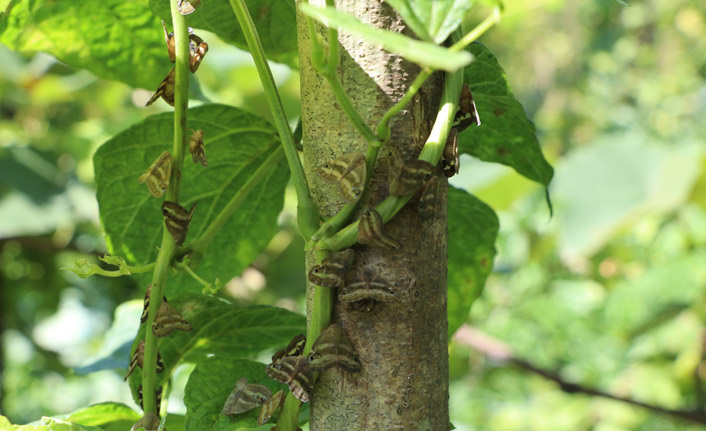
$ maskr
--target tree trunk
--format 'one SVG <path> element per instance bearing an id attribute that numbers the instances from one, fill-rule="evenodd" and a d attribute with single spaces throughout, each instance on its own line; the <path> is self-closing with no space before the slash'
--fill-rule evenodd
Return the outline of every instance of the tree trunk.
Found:
<path id="1" fill-rule="evenodd" d="M 334 368 L 320 374 L 311 401 L 310 430 L 315 431 L 398 430 L 449 430 L 446 289 L 446 181 L 440 181 L 442 194 L 436 220 L 421 220 L 417 211 L 418 195 L 385 226 L 385 233 L 400 242 L 402 248 L 393 250 L 357 245 L 352 273 L 372 272 L 388 281 L 396 294 L 396 302 L 380 304 L 371 312 L 356 311 L 344 304 L 336 302 L 334 320 L 342 325 L 356 349 L 363 365 L 362 372 L 353 374 Z M 328 84 L 311 66 L 306 20 L 300 14 L 298 18 L 304 153 L 304 163 L 311 189 L 322 215 L 331 218 L 343 205 L 344 201 L 336 187 L 321 180 L 315 173 L 316 167 L 343 154 L 366 151 L 366 142 L 355 130 L 338 104 Z M 419 67 L 345 32 L 340 32 L 341 62 L 337 72 L 356 109 L 373 129 L 387 109 L 400 99 L 419 72 Z M 417 157 L 429 133 L 437 112 L 442 83 L 441 75 L 434 75 L 406 108 L 392 121 L 392 137 L 379 158 L 370 187 L 363 197 L 361 208 L 370 207 L 382 201 L 388 194 L 387 170 L 390 151 L 396 151 L 406 160 Z M 411 35 L 402 20 L 389 5 L 377 0 L 339 0 L 336 7 L 374 26 Z M 311 302 L 313 288 L 310 284 L 307 291 Z M 307 258 L 307 266 L 312 267 L 312 255 Z M 322 7 L 322 1 L 317 0 L 314 4 Z"/>

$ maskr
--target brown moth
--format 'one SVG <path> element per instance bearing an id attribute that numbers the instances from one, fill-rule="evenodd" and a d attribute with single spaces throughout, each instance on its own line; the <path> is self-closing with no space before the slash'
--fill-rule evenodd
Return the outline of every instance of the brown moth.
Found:
<path id="1" fill-rule="evenodd" d="M 181 15 L 189 15 L 196 11 L 194 10 L 200 6 L 201 2 L 200 0 L 177 0 L 177 6 L 178 10 Z"/>
<path id="2" fill-rule="evenodd" d="M 174 63 L 175 61 L 175 40 L 173 32 L 169 32 L 164 21 L 161 21 L 164 32 L 166 45 L 167 45 L 168 55 L 171 62 Z"/>
<path id="3" fill-rule="evenodd" d="M 190 331 L 192 330 L 192 325 L 182 317 L 178 311 L 167 302 L 163 302 L 160 306 L 154 322 L 152 326 L 152 332 L 157 337 L 165 337 L 175 330 Z"/>
<path id="4" fill-rule="evenodd" d="M 431 178 L 434 168 L 429 162 L 419 159 L 414 159 L 404 163 L 399 171 L 390 182 L 389 190 L 391 195 L 396 196 L 401 196 L 416 192 L 421 186 L 423 182 Z"/>
<path id="5" fill-rule="evenodd" d="M 161 422 L 159 416 L 153 413 L 146 413 L 143 417 L 131 427 L 130 431 L 135 431 L 143 427 L 146 431 L 157 431 Z"/>
<path id="6" fill-rule="evenodd" d="M 342 194 L 348 203 L 356 203 L 360 198 L 363 191 L 366 175 L 366 166 L 365 155 L 362 153 L 349 153 L 341 156 L 319 167 L 317 171 L 321 178 L 326 181 L 338 184 Z"/>
<path id="7" fill-rule="evenodd" d="M 459 120 L 459 132 L 463 131 L 472 124 L 475 124 L 480 127 L 481 123 L 477 109 L 468 84 L 463 84 L 463 85 L 459 102 L 459 109 L 455 116 L 455 120 Z M 469 117 L 464 119 L 467 114 Z"/>
<path id="8" fill-rule="evenodd" d="M 460 164 L 458 145 L 458 129 L 454 127 L 450 130 L 445 147 L 444 148 L 442 160 L 442 171 L 446 177 L 450 178 L 459 172 Z"/>
<path id="9" fill-rule="evenodd" d="M 285 395 L 284 390 L 280 390 L 276 393 L 269 399 L 263 403 L 259 413 L 257 422 L 258 426 L 261 426 L 268 422 L 269 420 L 280 405 L 281 405 Z"/>
<path id="10" fill-rule="evenodd" d="M 235 385 L 233 390 L 227 399 L 221 413 L 227 415 L 240 414 L 255 408 L 260 405 L 265 401 L 271 397 L 271 391 L 265 386 L 260 384 L 248 383 L 248 378 L 243 376 Z"/>
<path id="11" fill-rule="evenodd" d="M 189 149 L 194 163 L 201 163 L 202 166 L 206 167 L 208 164 L 205 156 L 204 139 L 204 135 L 203 130 L 197 130 L 192 132 L 189 142 Z"/>
<path id="12" fill-rule="evenodd" d="M 161 403 L 161 399 L 163 390 L 163 387 L 160 387 L 156 389 L 155 394 L 155 404 L 157 407 L 158 410 L 159 408 Z M 140 406 L 140 407 L 144 409 L 143 402 L 142 384 L 140 384 L 138 388 L 138 398 Z"/>
<path id="13" fill-rule="evenodd" d="M 173 238 L 177 246 L 183 244 L 187 234 L 189 226 L 191 220 L 195 209 L 196 203 L 193 204 L 188 212 L 185 208 L 174 202 L 168 201 L 164 201 L 162 204 L 162 212 L 167 229 Z"/>
<path id="14" fill-rule="evenodd" d="M 193 74 L 197 71 L 200 64 L 203 59 L 208 51 L 208 44 L 204 42 L 202 38 L 194 34 L 189 34 L 190 60 L 190 70 Z"/>
<path id="15" fill-rule="evenodd" d="M 438 176 L 434 176 L 424 184 L 418 204 L 418 208 L 419 216 L 423 219 L 431 219 L 434 217 L 438 201 L 439 181 Z"/>
<path id="16" fill-rule="evenodd" d="M 308 366 L 308 362 L 306 358 L 302 356 L 288 356 L 275 363 L 267 365 L 266 371 L 270 377 L 277 381 L 287 384 L 293 395 L 302 402 L 308 402 L 310 398 L 310 394 L 312 382 L 312 373 Z"/>
<path id="17" fill-rule="evenodd" d="M 151 283 L 147 288 L 144 300 L 143 311 L 141 317 L 141 323 L 143 323 L 147 320 L 148 316 L 151 292 Z M 163 296 L 163 302 L 167 302 L 166 296 Z"/>
<path id="18" fill-rule="evenodd" d="M 384 224 L 381 215 L 374 209 L 368 209 L 363 214 L 360 219 L 358 227 L 357 242 L 361 244 L 384 248 L 399 249 L 400 245 L 396 240 L 384 235 L 383 228 Z"/>
<path id="19" fill-rule="evenodd" d="M 323 260 L 321 264 L 311 268 L 308 274 L 308 280 L 317 285 L 324 287 L 336 287 L 340 286 L 345 278 L 346 273 L 352 263 L 355 254 L 352 249 L 345 249 L 334 253 Z"/>
<path id="20" fill-rule="evenodd" d="M 132 356 L 126 376 L 124 377 L 124 381 L 127 381 L 128 378 L 132 373 L 137 366 L 143 369 L 145 343 L 144 339 L 139 342 L 137 347 L 135 351 Z M 157 352 L 156 372 L 160 373 L 164 371 L 164 365 L 161 358 L 161 355 Z"/>
<path id="21" fill-rule="evenodd" d="M 350 303 L 352 308 L 359 311 L 372 311 L 379 302 L 389 302 L 394 301 L 396 297 L 389 284 L 386 280 L 368 271 L 366 271 L 357 278 L 347 282 L 341 291 L 338 296 L 339 301 L 346 303 Z"/>
<path id="22" fill-rule="evenodd" d="M 138 179 L 139 184 L 145 183 L 150 193 L 157 198 L 161 198 L 164 194 L 168 186 L 170 178 L 173 161 L 171 154 L 167 151 L 164 151 Z"/>
<path id="23" fill-rule="evenodd" d="M 175 68 L 172 68 L 171 70 L 159 85 L 156 91 L 152 97 L 148 100 L 145 106 L 149 106 L 153 103 L 160 97 L 167 103 L 171 106 L 174 106 L 175 82 Z"/>
<path id="24" fill-rule="evenodd" d="M 322 332 L 317 339 L 308 357 L 309 367 L 313 371 L 324 371 L 335 366 L 338 366 L 343 369 L 350 372 L 359 372 L 361 369 L 361 363 L 351 342 L 340 325 L 336 324 L 332 324 Z"/>
<path id="25" fill-rule="evenodd" d="M 287 356 L 300 356 L 303 352 L 306 341 L 306 336 L 300 334 L 292 338 L 292 339 L 285 348 L 278 351 L 272 356 L 272 363 L 275 363 Z"/>

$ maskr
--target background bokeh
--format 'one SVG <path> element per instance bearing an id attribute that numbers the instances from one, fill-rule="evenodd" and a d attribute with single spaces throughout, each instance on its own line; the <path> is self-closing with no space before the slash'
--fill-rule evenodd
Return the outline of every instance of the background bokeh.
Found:
<path id="1" fill-rule="evenodd" d="M 626 8 L 613 1 L 509 0 L 503 22 L 482 39 L 505 68 L 513 90 L 536 125 L 545 153 L 557 171 L 550 188 L 555 213 L 550 217 L 542 188 L 503 166 L 466 159 L 453 183 L 474 193 L 497 211 L 501 219 L 497 259 L 483 295 L 474 305 L 463 330 L 475 337 L 456 337 L 451 344 L 451 420 L 458 430 L 541 431 L 704 430 L 706 426 L 622 402 L 563 391 L 560 386 L 507 360 L 479 351 L 500 341 L 518 358 L 575 384 L 672 410 L 706 409 L 706 321 L 706 4 L 697 0 L 647 0 Z M 73 265 L 77 257 L 94 260 L 105 251 L 98 220 L 91 156 L 104 140 L 146 116 L 166 108 L 160 101 L 147 109 L 140 107 L 151 93 L 68 68 L 45 54 L 17 54 L 0 45 L 0 317 L 2 378 L 0 411 L 14 423 L 24 423 L 106 399 L 134 405 L 122 377 L 129 354 L 105 357 L 133 336 L 141 304 L 140 289 L 128 278 L 110 279 L 95 277 L 83 280 L 59 268 Z M 241 304 L 268 303 L 303 312 L 303 245 L 293 228 L 293 192 L 289 192 L 281 229 L 261 257 L 242 276 L 229 282 L 223 292 Z M 247 55 L 207 34 L 199 34 L 210 43 L 208 57 L 199 70 L 194 99 L 233 104 L 269 117 L 256 72 Z M 298 75 L 285 66 L 274 66 L 289 118 L 298 118 Z M 190 370 L 179 370 L 169 404 L 170 411 L 183 411 L 179 395 Z M 486 12 L 481 9 L 467 18 L 470 26 Z"/>

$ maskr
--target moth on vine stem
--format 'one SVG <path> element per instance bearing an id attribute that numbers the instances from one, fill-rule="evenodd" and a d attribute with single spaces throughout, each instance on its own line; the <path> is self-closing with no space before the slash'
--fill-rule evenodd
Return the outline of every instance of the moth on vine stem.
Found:
<path id="1" fill-rule="evenodd" d="M 464 130 L 472 124 L 480 127 L 481 123 L 475 102 L 472 96 L 469 85 L 464 83 L 463 85 L 459 102 L 459 109 L 455 115 L 455 120 L 459 121 L 458 128 L 459 133 Z M 469 118 L 463 118 L 467 116 Z"/>
<path id="2" fill-rule="evenodd" d="M 271 391 L 265 386 L 260 384 L 248 383 L 248 377 L 243 377 L 237 381 L 231 393 L 225 403 L 221 413 L 227 415 L 240 414 L 255 408 L 271 397 Z"/>
<path id="3" fill-rule="evenodd" d="M 399 197 L 416 192 L 421 186 L 423 182 L 431 178 L 434 168 L 429 162 L 419 159 L 414 159 L 404 163 L 396 174 L 394 174 L 390 182 L 389 189 L 391 195 Z"/>
<path id="4" fill-rule="evenodd" d="M 442 160 L 442 171 L 448 179 L 458 173 L 460 168 L 460 162 L 458 146 L 458 136 L 459 132 L 457 128 L 453 127 L 450 131 L 444 148 Z"/>
<path id="5" fill-rule="evenodd" d="M 151 285 L 150 283 L 147 287 L 144 299 L 143 306 L 143 311 L 141 317 L 141 323 L 143 323 L 147 320 L 150 301 L 151 291 Z M 163 302 L 167 302 L 166 296 L 163 296 Z"/>
<path id="6" fill-rule="evenodd" d="M 433 219 L 435 215 L 438 201 L 439 189 L 440 182 L 438 176 L 433 176 L 423 186 L 420 198 L 418 204 L 418 212 L 421 219 Z"/>
<path id="7" fill-rule="evenodd" d="M 190 222 L 192 218 L 196 205 L 196 203 L 193 204 L 188 212 L 185 208 L 174 202 L 168 201 L 164 201 L 162 204 L 162 213 L 165 220 L 165 224 L 169 233 L 174 239 L 177 246 L 183 244 L 187 234 Z"/>
<path id="8" fill-rule="evenodd" d="M 317 339 L 308 357 L 309 367 L 312 371 L 324 371 L 337 366 L 349 372 L 359 372 L 361 369 L 361 363 L 356 352 L 354 347 L 341 326 L 337 324 L 333 324 L 323 330 Z"/>
<path id="9" fill-rule="evenodd" d="M 340 286 L 345 278 L 346 273 L 350 267 L 354 259 L 355 253 L 352 249 L 344 249 L 333 253 L 323 260 L 320 265 L 317 265 L 311 268 L 308 274 L 308 280 L 317 285 L 324 287 L 336 287 Z"/>
<path id="10" fill-rule="evenodd" d="M 169 33 L 165 23 L 162 19 L 161 23 L 164 31 L 166 46 L 167 44 L 168 55 L 171 62 L 175 63 L 176 58 L 175 51 L 175 40 L 174 35 L 171 31 Z"/>
<path id="11" fill-rule="evenodd" d="M 144 339 L 139 342 L 137 347 L 131 358 L 131 359 L 124 381 L 127 381 L 128 378 L 132 373 L 137 366 L 143 369 L 145 343 Z M 156 372 L 161 374 L 164 370 L 164 365 L 161 358 L 161 355 L 157 352 Z"/>
<path id="12" fill-rule="evenodd" d="M 162 394 L 163 390 L 163 387 L 159 387 L 159 388 L 155 390 L 155 406 L 156 404 L 158 410 L 161 403 Z M 143 402 L 143 397 L 142 384 L 140 384 L 138 388 L 138 396 L 139 404 L 142 409 L 144 409 Z"/>
<path id="13" fill-rule="evenodd" d="M 277 363 L 283 358 L 289 356 L 300 356 L 303 352 L 306 341 L 306 336 L 300 334 L 292 338 L 292 339 L 285 348 L 277 351 L 272 357 L 272 363 Z"/>
<path id="14" fill-rule="evenodd" d="M 205 167 L 208 165 L 205 155 L 204 140 L 204 135 L 203 130 L 197 130 L 192 132 L 189 142 L 189 150 L 192 157 L 192 161 L 195 163 L 199 163 Z"/>
<path id="15" fill-rule="evenodd" d="M 319 176 L 326 181 L 333 183 L 338 184 L 341 192 L 345 200 L 350 203 L 356 203 L 360 198 L 362 194 L 366 177 L 366 168 L 365 155 L 362 153 L 349 153 L 341 156 L 329 162 L 324 164 L 317 169 Z"/>
<path id="16" fill-rule="evenodd" d="M 162 80 L 153 96 L 148 100 L 145 106 L 149 106 L 153 103 L 160 97 L 167 103 L 171 106 L 174 107 L 175 87 L 175 68 L 172 68 L 165 78 Z"/>
<path id="17" fill-rule="evenodd" d="M 168 151 L 164 151 L 138 179 L 139 183 L 145 183 L 150 193 L 157 198 L 161 198 L 164 194 L 168 186 L 173 162 L 172 156 Z"/>
<path id="18" fill-rule="evenodd" d="M 282 403 L 285 394 L 283 390 L 280 390 L 271 397 L 263 403 L 259 413 L 257 423 L 259 427 L 267 423 L 277 409 Z"/>
<path id="19" fill-rule="evenodd" d="M 194 73 L 198 70 L 200 64 L 203 59 L 208 51 L 208 44 L 204 42 L 202 38 L 194 34 L 190 34 L 189 37 L 190 59 L 189 67 L 191 72 Z"/>
<path id="20" fill-rule="evenodd" d="M 309 367 L 307 358 L 300 356 L 287 356 L 275 363 L 269 364 L 266 369 L 267 374 L 272 378 L 277 381 L 287 384 L 293 395 L 302 402 L 309 402 L 312 383 L 312 373 Z"/>
<path id="21" fill-rule="evenodd" d="M 373 311 L 377 303 L 394 301 L 396 297 L 390 286 L 389 282 L 369 271 L 365 271 L 356 278 L 345 283 L 338 296 L 339 301 L 343 303 L 349 303 L 354 310 L 368 312 Z"/>
<path id="22" fill-rule="evenodd" d="M 178 10 L 181 15 L 188 15 L 192 14 L 195 10 L 197 8 L 201 5 L 201 0 L 177 0 L 177 6 Z"/>
<path id="23" fill-rule="evenodd" d="M 401 245 L 397 241 L 385 235 L 383 231 L 384 225 L 381 215 L 374 209 L 369 209 L 364 211 L 360 219 L 358 228 L 357 243 L 384 248 L 399 249 Z"/>
<path id="24" fill-rule="evenodd" d="M 180 313 L 166 301 L 160 305 L 152 327 L 153 334 L 157 337 L 165 337 L 172 333 L 174 330 L 191 331 L 192 329 L 192 325 L 182 317 Z"/>

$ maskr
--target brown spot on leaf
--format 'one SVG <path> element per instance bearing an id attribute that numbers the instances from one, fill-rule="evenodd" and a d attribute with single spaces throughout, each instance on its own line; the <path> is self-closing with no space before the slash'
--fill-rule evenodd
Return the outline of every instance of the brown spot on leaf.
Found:
<path id="1" fill-rule="evenodd" d="M 500 117 L 500 116 L 504 115 L 505 111 L 501 108 L 500 107 L 496 107 L 493 112 L 496 117 Z"/>
<path id="2" fill-rule="evenodd" d="M 510 150 L 506 149 L 508 148 L 501 147 L 499 149 L 498 147 L 497 153 L 501 156 L 506 156 L 510 154 Z"/>

